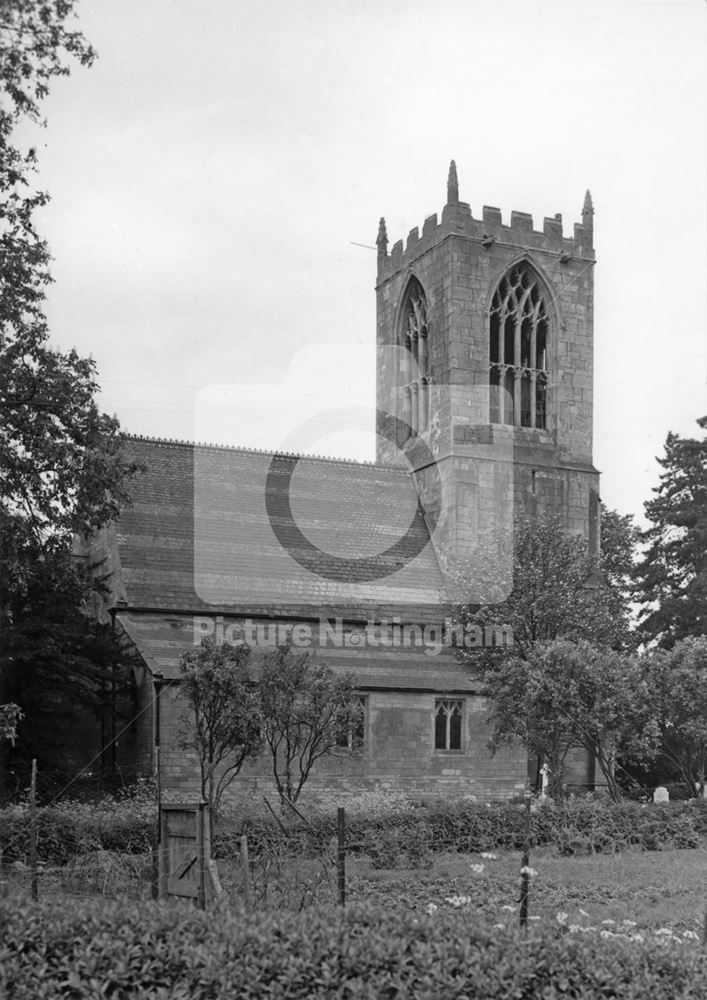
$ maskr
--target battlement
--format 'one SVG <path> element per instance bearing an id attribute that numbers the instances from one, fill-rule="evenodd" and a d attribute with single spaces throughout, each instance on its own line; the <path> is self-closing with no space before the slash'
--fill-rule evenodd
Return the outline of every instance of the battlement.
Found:
<path id="1" fill-rule="evenodd" d="M 544 217 L 542 230 L 535 230 L 532 214 L 511 210 L 509 223 L 504 224 L 501 209 L 483 205 L 481 219 L 474 218 L 469 204 L 458 200 L 458 186 L 454 161 L 452 161 L 448 183 L 448 200 L 442 212 L 441 221 L 435 213 L 425 219 L 421 236 L 418 226 L 411 229 L 405 242 L 397 240 L 388 254 L 385 221 L 381 218 L 377 242 L 378 252 L 378 284 L 384 282 L 447 238 L 454 237 L 472 240 L 488 250 L 497 245 L 525 250 L 537 250 L 556 257 L 564 264 L 573 260 L 593 260 L 593 208 L 589 191 L 587 191 L 582 212 L 582 222 L 574 225 L 572 236 L 566 237 L 563 232 L 562 216 Z"/>

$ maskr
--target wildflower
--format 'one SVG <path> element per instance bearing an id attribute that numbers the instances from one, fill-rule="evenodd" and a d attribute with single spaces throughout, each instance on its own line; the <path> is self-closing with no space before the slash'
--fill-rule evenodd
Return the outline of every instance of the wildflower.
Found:
<path id="1" fill-rule="evenodd" d="M 691 940 L 699 940 L 699 935 L 693 931 L 687 930 L 683 932 L 683 938 Z"/>
<path id="2" fill-rule="evenodd" d="M 565 925 L 568 920 L 568 914 L 565 912 L 558 912 L 556 915 L 557 922 L 561 925 Z"/>
<path id="3" fill-rule="evenodd" d="M 457 895 L 453 896 L 444 898 L 446 902 L 455 907 L 460 907 L 468 904 L 472 901 L 471 897 L 467 896 L 460 896 Z"/>
<path id="4" fill-rule="evenodd" d="M 520 870 L 520 875 L 525 875 L 531 878 L 537 875 L 537 870 L 529 866 L 523 866 Z"/>
<path id="5" fill-rule="evenodd" d="M 486 860 L 498 860 L 498 855 L 490 852 L 482 852 L 480 856 Z"/>
<path id="6" fill-rule="evenodd" d="M 516 911 L 516 907 L 508 904 L 506 904 L 501 907 L 502 911 L 507 911 L 512 913 Z"/>
<path id="7" fill-rule="evenodd" d="M 528 918 L 529 921 L 539 921 L 541 917 L 534 915 L 530 916 Z"/>
<path id="8" fill-rule="evenodd" d="M 602 919 L 601 923 L 606 926 L 613 926 L 616 922 L 612 919 L 608 918 L 603 920 Z"/>
<path id="9" fill-rule="evenodd" d="M 505 928 L 505 924 L 503 923 L 498 923 L 493 925 L 493 929 L 497 929 L 504 930 Z"/>
<path id="10" fill-rule="evenodd" d="M 655 931 L 656 936 L 672 936 L 673 932 L 670 928 L 660 928 Z"/>
<path id="11" fill-rule="evenodd" d="M 600 936 L 603 938 L 611 938 L 620 936 L 609 930 L 605 929 L 600 931 Z"/>
<path id="12" fill-rule="evenodd" d="M 581 926 L 577 924 L 570 924 L 568 929 L 570 934 L 571 933 L 575 933 L 582 930 Z"/>
<path id="13" fill-rule="evenodd" d="M 636 922 L 628 919 L 624 919 L 622 922 L 622 926 L 623 926 L 628 929 L 631 929 L 637 926 Z"/>
<path id="14" fill-rule="evenodd" d="M 470 870 L 475 874 L 480 874 L 485 870 L 485 865 L 476 863 L 470 865 Z"/>
<path id="15" fill-rule="evenodd" d="M 438 908 L 437 904 L 433 903 L 435 902 L 431 902 L 427 905 L 426 910 L 429 915 L 432 915 Z"/>

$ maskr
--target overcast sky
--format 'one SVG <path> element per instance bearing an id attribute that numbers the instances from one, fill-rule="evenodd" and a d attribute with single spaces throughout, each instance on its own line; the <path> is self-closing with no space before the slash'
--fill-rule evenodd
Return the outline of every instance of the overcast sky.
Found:
<path id="1" fill-rule="evenodd" d="M 79 24 L 100 55 L 95 65 L 58 82 L 45 106 L 49 124 L 40 139 L 40 182 L 53 196 L 40 224 L 55 258 L 48 313 L 57 343 L 95 356 L 103 389 L 101 403 L 132 433 L 278 448 L 306 415 L 342 405 L 359 407 L 338 434 L 312 444 L 311 451 L 373 458 L 375 252 L 355 244 L 374 244 L 379 216 L 385 215 L 391 244 L 444 205 L 449 158 L 458 164 L 461 197 L 479 218 L 483 204 L 533 213 L 536 228 L 559 211 L 568 236 L 580 215 L 585 188 L 591 188 L 595 207 L 595 463 L 602 472 L 602 497 L 611 507 L 638 514 L 656 482 L 666 432 L 697 433 L 695 419 L 707 412 L 707 264 L 706 13 L 705 0 L 507 3 L 489 0 L 315 0 L 239 2 L 235 0 L 83 0 Z"/>

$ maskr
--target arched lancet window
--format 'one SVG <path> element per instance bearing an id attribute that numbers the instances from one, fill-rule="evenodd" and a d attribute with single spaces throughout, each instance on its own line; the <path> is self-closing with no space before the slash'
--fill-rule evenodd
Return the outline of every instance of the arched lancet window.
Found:
<path id="1" fill-rule="evenodd" d="M 408 437 L 428 430 L 430 419 L 430 388 L 427 298 L 418 280 L 412 277 L 406 292 L 400 319 L 399 347 L 403 348 L 400 352 L 398 390 L 398 416 L 411 429 Z"/>
<path id="2" fill-rule="evenodd" d="M 493 297 L 490 312 L 490 419 L 492 423 L 503 423 L 542 429 L 546 428 L 547 361 L 549 317 L 543 289 L 533 270 L 522 262 L 513 266 L 501 280 Z"/>

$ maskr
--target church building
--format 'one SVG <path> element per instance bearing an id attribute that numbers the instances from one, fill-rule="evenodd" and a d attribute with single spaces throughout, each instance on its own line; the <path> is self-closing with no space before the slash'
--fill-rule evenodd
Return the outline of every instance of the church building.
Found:
<path id="1" fill-rule="evenodd" d="M 257 649 L 286 637 L 338 671 L 352 672 L 363 711 L 361 725 L 331 754 L 319 761 L 302 794 L 305 799 L 323 789 L 347 795 L 368 789 L 396 790 L 415 798 L 474 796 L 481 801 L 522 793 L 527 779 L 527 752 L 519 745 L 489 753 L 488 707 L 480 677 L 455 655 L 458 644 L 476 647 L 510 641 L 504 630 L 455 630 L 448 617 L 450 604 L 503 601 L 511 584 L 514 516 L 552 514 L 599 552 L 598 474 L 592 463 L 593 331 L 593 207 L 587 191 L 580 221 L 568 237 L 557 214 L 535 229 L 531 215 L 513 210 L 504 224 L 500 209 L 483 206 L 479 217 L 460 199 L 455 163 L 451 163 L 442 218 L 432 214 L 389 249 L 385 220 L 380 220 L 377 241 L 377 458 L 367 463 L 142 437 L 128 439 L 129 454 L 145 467 L 132 484 L 133 504 L 93 540 L 91 550 L 109 571 L 110 597 L 106 606 L 134 669 L 138 713 L 132 738 L 142 772 L 153 773 L 158 756 L 162 789 L 171 797 L 194 798 L 199 789 L 197 761 L 178 746 L 179 717 L 187 705 L 177 698 L 181 654 L 205 638 L 246 640 Z M 248 797 L 274 789 L 266 758 L 243 768 L 236 791 Z M 592 764 L 577 754 L 568 776 L 579 791 L 594 787 Z"/>

